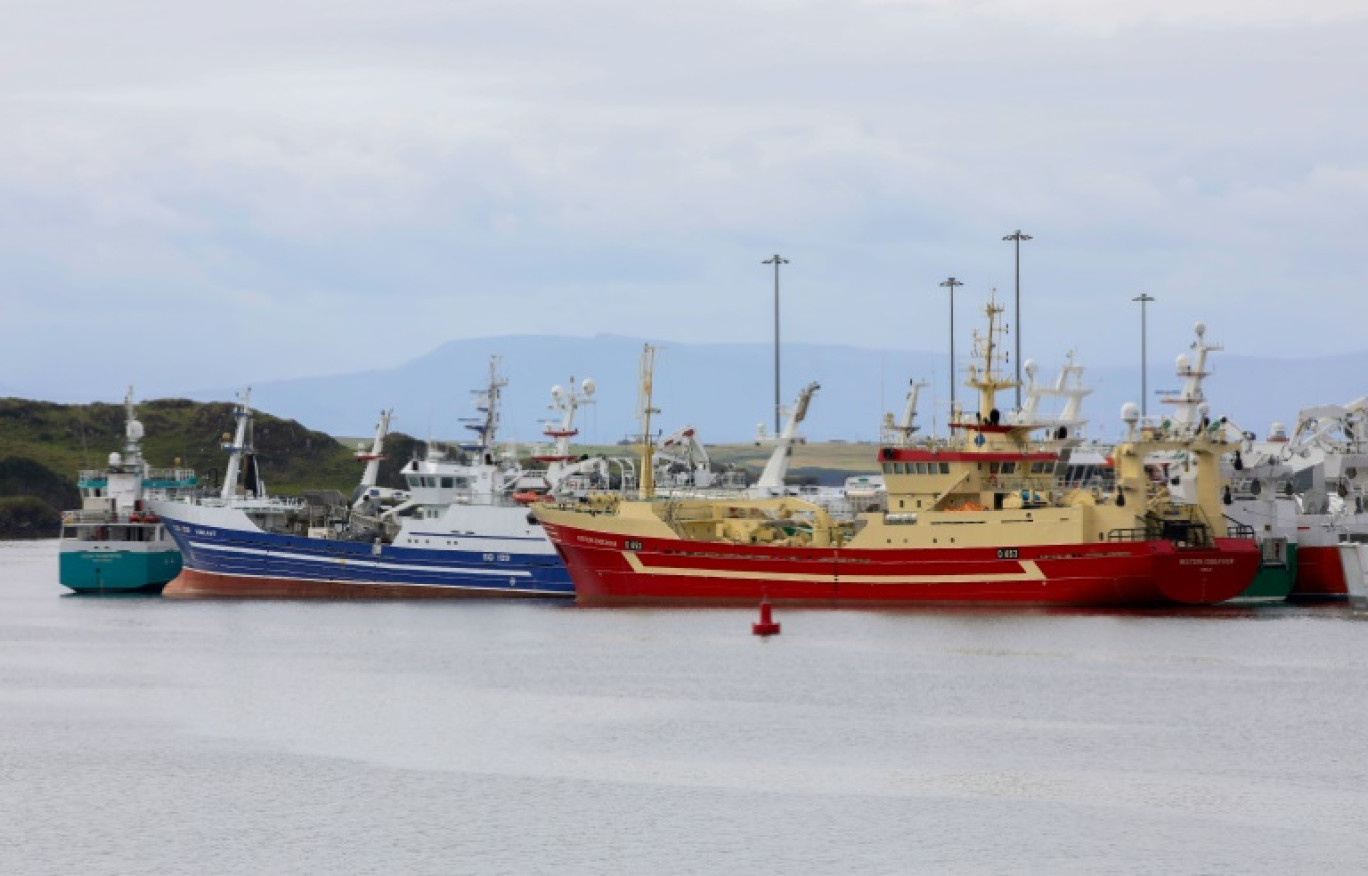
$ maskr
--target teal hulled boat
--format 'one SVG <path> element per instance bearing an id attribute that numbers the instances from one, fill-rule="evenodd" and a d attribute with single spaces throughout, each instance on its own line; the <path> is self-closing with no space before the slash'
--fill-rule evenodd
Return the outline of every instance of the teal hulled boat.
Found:
<path id="1" fill-rule="evenodd" d="M 59 549 L 59 578 L 61 585 L 81 593 L 158 592 L 181 571 L 181 555 L 163 523 L 147 509 L 146 501 L 153 498 L 170 498 L 191 493 L 198 484 L 192 468 L 150 469 L 141 455 L 142 424 L 135 418 L 131 387 L 126 398 L 125 451 L 110 453 L 107 468 L 80 471 L 78 481 L 83 507 L 64 513 Z"/>

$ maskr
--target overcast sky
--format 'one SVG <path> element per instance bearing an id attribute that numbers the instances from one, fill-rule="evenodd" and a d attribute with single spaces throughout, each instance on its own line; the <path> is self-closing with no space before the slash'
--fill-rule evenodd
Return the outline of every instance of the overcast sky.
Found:
<path id="1" fill-rule="evenodd" d="M 151 393 L 393 366 L 451 339 L 519 333 L 770 342 L 774 275 L 760 261 L 781 252 L 784 338 L 914 350 L 947 350 L 947 275 L 958 276 L 957 343 L 967 347 L 972 311 L 994 286 L 1011 301 L 1014 229 L 1034 235 L 1021 252 L 1023 353 L 1054 364 L 1069 347 L 1097 366 L 1139 359 L 1138 293 L 1148 291 L 1151 365 L 1164 374 L 1201 317 L 1231 353 L 1295 357 L 1368 349 L 1368 50 L 1368 4 L 1358 0 L 1126 0 L 693 1 L 683 4 L 525 0 L 239 0 L 226 4 L 125 0 L 5 0 L 0 49 L 0 394 L 118 399 L 131 380 Z M 547 363 L 548 380 L 574 370 L 574 363 Z M 452 375 L 462 388 L 479 375 Z"/>

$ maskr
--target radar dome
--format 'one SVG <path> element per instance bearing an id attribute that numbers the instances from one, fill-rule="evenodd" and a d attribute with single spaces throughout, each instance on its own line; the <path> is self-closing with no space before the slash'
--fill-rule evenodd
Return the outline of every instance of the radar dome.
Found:
<path id="1" fill-rule="evenodd" d="M 1023 362 L 1023 369 L 1028 376 L 1029 377 L 1034 378 L 1037 366 L 1035 360 L 1028 358 Z"/>
<path id="2" fill-rule="evenodd" d="M 551 393 L 554 398 L 559 399 L 563 394 L 563 388 L 560 384 L 555 384 L 551 389 Z"/>
<path id="3" fill-rule="evenodd" d="M 1133 425 L 1139 420 L 1140 414 L 1139 408 L 1134 402 L 1126 402 L 1121 409 L 1121 418 L 1127 425 Z"/>
<path id="4" fill-rule="evenodd" d="M 108 463 L 110 468 L 118 468 L 122 463 L 122 455 L 116 451 L 110 453 L 108 457 Z"/>
<path id="5" fill-rule="evenodd" d="M 1199 339 L 1203 337 L 1207 328 L 1204 322 L 1199 321 L 1194 325 L 1194 330 Z"/>
<path id="6" fill-rule="evenodd" d="M 1179 354 L 1176 359 L 1176 368 L 1179 373 L 1183 373 L 1189 370 L 1191 366 L 1189 357 L 1185 354 Z"/>
<path id="7" fill-rule="evenodd" d="M 596 382 L 591 378 L 583 379 L 582 388 L 585 395 L 593 395 L 596 389 Z"/>
<path id="8" fill-rule="evenodd" d="M 136 420 L 127 421 L 126 428 L 126 436 L 129 440 L 138 441 L 144 437 L 144 428 L 140 421 Z"/>

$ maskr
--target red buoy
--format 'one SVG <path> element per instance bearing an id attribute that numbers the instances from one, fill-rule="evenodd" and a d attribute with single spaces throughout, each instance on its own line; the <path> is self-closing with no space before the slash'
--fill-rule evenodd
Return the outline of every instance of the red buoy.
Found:
<path id="1" fill-rule="evenodd" d="M 767 599 L 760 602 L 760 620 L 752 625 L 753 635 L 764 636 L 776 635 L 780 633 L 780 624 L 772 620 L 771 606 Z"/>

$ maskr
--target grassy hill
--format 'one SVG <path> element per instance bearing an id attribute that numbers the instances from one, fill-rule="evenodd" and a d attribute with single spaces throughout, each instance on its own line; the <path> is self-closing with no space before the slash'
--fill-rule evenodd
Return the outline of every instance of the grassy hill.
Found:
<path id="1" fill-rule="evenodd" d="M 125 409 L 117 404 L 66 405 L 4 397 L 0 401 L 0 538 L 56 536 L 60 510 L 80 505 L 76 482 L 78 470 L 104 468 L 110 452 L 123 449 Z M 308 489 L 334 489 L 348 494 L 354 486 L 361 470 L 350 449 L 324 433 L 310 430 L 298 423 L 255 412 L 253 440 L 269 491 L 293 495 Z M 145 427 L 143 454 L 152 467 L 187 466 L 195 469 L 203 485 L 219 484 L 227 459 L 220 446 L 225 435 L 234 429 L 233 405 L 226 403 L 197 403 L 179 398 L 140 402 L 136 414 Z M 393 452 L 380 471 L 382 484 L 400 486 L 398 468 L 414 453 L 414 440 L 394 433 L 387 444 Z"/>
<path id="2" fill-rule="evenodd" d="M 104 467 L 110 452 L 123 449 L 124 411 L 121 404 L 66 405 L 8 398 L 0 400 L 0 459 L 15 458 L 31 460 L 72 483 L 79 469 Z M 297 423 L 258 413 L 254 415 L 254 439 L 264 476 L 272 490 L 287 494 L 306 488 L 350 489 L 359 471 L 350 451 L 325 433 L 310 430 Z M 136 414 L 144 426 L 143 455 L 155 468 L 179 464 L 195 468 L 203 480 L 221 472 L 227 459 L 220 447 L 223 435 L 234 428 L 231 403 L 197 403 L 182 399 L 166 399 L 139 403 Z"/>

